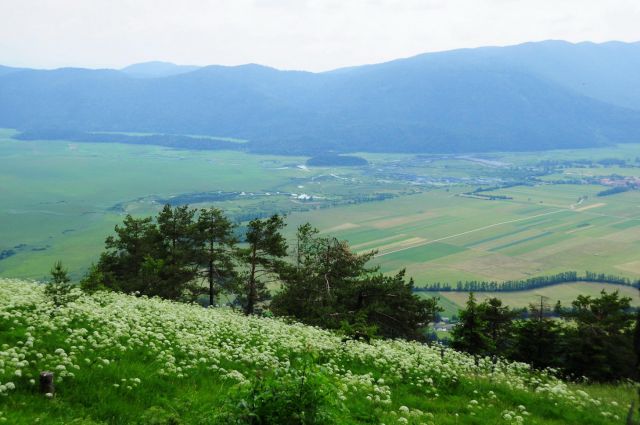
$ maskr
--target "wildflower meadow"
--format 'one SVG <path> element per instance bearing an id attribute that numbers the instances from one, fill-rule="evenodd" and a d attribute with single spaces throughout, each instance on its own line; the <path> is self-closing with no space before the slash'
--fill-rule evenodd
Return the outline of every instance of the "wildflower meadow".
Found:
<path id="1" fill-rule="evenodd" d="M 22 424 L 387 424 L 623 424 L 635 389 L 631 384 L 614 386 L 571 384 L 554 377 L 553 371 L 533 371 L 528 365 L 487 358 L 477 358 L 437 345 L 397 340 L 354 341 L 332 332 L 279 319 L 246 316 L 226 308 L 204 308 L 199 305 L 107 292 L 85 294 L 74 288 L 65 304 L 57 306 L 45 296 L 43 284 L 0 278 L 0 423 Z M 54 392 L 41 393 L 38 376 L 43 371 L 54 372 Z"/>

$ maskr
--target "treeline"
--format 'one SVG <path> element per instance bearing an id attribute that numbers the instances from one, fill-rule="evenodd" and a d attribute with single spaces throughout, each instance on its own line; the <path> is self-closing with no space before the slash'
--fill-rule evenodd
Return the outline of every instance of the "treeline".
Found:
<path id="1" fill-rule="evenodd" d="M 597 273 L 586 271 L 583 276 L 574 271 L 569 271 L 551 275 L 534 277 L 522 280 L 510 280 L 502 282 L 492 281 L 460 281 L 454 286 L 448 283 L 435 282 L 425 286 L 416 287 L 414 290 L 418 292 L 447 292 L 451 291 L 458 292 L 508 292 L 528 290 L 565 283 L 582 281 L 624 285 L 640 288 L 640 280 L 631 280 L 625 277 L 602 273 Z"/>
<path id="2" fill-rule="evenodd" d="M 634 166 L 627 162 L 627 160 L 615 158 L 605 158 L 595 161 L 587 159 L 559 160 L 544 160 L 537 163 L 538 166 L 550 168 L 552 167 L 571 168 L 583 168 L 600 166 L 609 167 L 615 166 L 624 167 Z"/>
<path id="3" fill-rule="evenodd" d="M 483 192 L 490 192 L 503 189 L 524 185 L 529 185 L 528 183 L 519 181 L 505 184 L 485 187 L 477 187 L 475 190 L 463 193 L 461 194 L 463 195 L 490 200 L 509 200 L 514 198 L 505 195 L 487 194 Z"/>
<path id="4" fill-rule="evenodd" d="M 460 322 L 452 331 L 452 347 L 479 356 L 501 357 L 530 364 L 537 368 L 554 368 L 568 378 L 601 381 L 616 381 L 626 379 L 638 379 L 638 354 L 640 350 L 640 312 L 635 313 L 630 305 L 631 298 L 619 296 L 617 291 L 610 293 L 603 291 L 599 297 L 579 296 L 566 309 L 558 303 L 553 310 L 541 300 L 540 304 L 530 306 L 526 312 L 512 310 L 502 304 L 501 299 L 491 298 L 479 303 L 471 292 L 465 308 L 460 312 Z"/>
<path id="5" fill-rule="evenodd" d="M 228 298 L 228 304 L 249 314 L 274 314 L 293 318 L 304 323 L 340 330 L 353 337 L 369 338 L 373 336 L 414 339 L 426 339 L 425 329 L 440 311 L 435 298 L 424 299 L 414 294 L 413 280 L 405 280 L 404 271 L 390 277 L 367 265 L 375 253 L 356 254 L 346 242 L 322 235 L 308 223 L 299 227 L 292 247 L 288 245 L 282 232 L 286 224 L 281 215 L 253 219 L 240 230 L 221 210 L 214 208 L 197 210 L 184 206 L 174 207 L 167 205 L 154 217 L 135 218 L 127 214 L 122 224 L 115 227 L 115 234 L 105 240 L 105 250 L 80 283 L 84 291 L 113 290 L 137 295 L 156 296 L 172 300 L 199 301 L 206 305 L 215 305 Z M 279 288 L 275 295 L 271 295 L 270 288 Z"/>
<path id="6" fill-rule="evenodd" d="M 209 137 L 204 137 L 170 134 L 134 135 L 119 133 L 110 133 L 88 132 L 65 130 L 29 130 L 14 136 L 16 139 L 29 141 L 34 140 L 63 140 L 88 143 L 118 143 L 134 145 L 150 145 L 181 149 L 196 150 L 247 150 L 247 144 L 216 139 Z"/>
<path id="7" fill-rule="evenodd" d="M 608 196 L 629 191 L 631 188 L 628 186 L 617 186 L 598 192 L 596 196 L 601 197 Z"/>
<path id="8" fill-rule="evenodd" d="M 306 164 L 310 166 L 364 166 L 368 165 L 368 161 L 361 157 L 350 155 L 342 155 L 327 153 L 314 156 L 307 160 Z"/>

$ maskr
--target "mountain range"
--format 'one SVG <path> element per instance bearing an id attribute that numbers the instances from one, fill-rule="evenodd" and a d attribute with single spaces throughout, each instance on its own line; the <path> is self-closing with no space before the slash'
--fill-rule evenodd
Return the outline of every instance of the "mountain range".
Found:
<path id="1" fill-rule="evenodd" d="M 602 146 L 613 143 L 640 142 L 640 43 L 571 43 L 560 41 L 545 41 L 505 47 L 489 47 L 430 53 L 384 63 L 346 68 L 325 72 L 284 71 L 255 64 L 236 66 L 183 66 L 162 62 L 136 64 L 120 70 L 67 68 L 48 70 L 0 67 L 0 127 L 20 129 L 26 138 L 52 139 L 72 134 L 119 132 L 227 137 L 249 140 L 246 144 L 229 143 L 229 147 L 259 152 L 309 154 L 324 152 L 416 152 L 433 153 L 513 151 Z"/>

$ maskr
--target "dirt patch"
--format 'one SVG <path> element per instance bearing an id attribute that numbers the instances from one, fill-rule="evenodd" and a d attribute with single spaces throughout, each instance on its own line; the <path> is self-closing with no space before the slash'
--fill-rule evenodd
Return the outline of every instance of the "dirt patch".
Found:
<path id="1" fill-rule="evenodd" d="M 427 240 L 423 238 L 418 237 L 414 237 L 408 239 L 399 241 L 376 247 L 374 248 L 378 250 L 379 255 L 395 251 L 400 249 L 404 249 L 412 247 L 420 246 L 427 242 Z"/>
<path id="2" fill-rule="evenodd" d="M 629 272 L 636 274 L 640 274 L 640 260 L 636 260 L 638 261 L 634 261 L 614 266 L 616 268 L 624 271 Z"/>
<path id="3" fill-rule="evenodd" d="M 486 276 L 488 280 L 496 280 L 500 281 L 516 279 L 525 279 L 532 276 L 540 275 L 543 271 L 542 265 L 536 262 L 524 260 L 519 258 L 496 253 L 486 255 L 472 258 L 462 262 L 451 264 L 450 267 L 459 270 L 480 275 Z"/>
<path id="4" fill-rule="evenodd" d="M 346 230 L 361 227 L 360 225 L 353 223 L 345 223 L 340 225 L 323 230 L 323 233 L 328 233 Z"/>
<path id="5" fill-rule="evenodd" d="M 630 228 L 604 236 L 604 240 L 605 239 L 617 242 L 625 242 L 630 243 L 640 241 L 640 227 L 636 227 L 634 228 Z"/>
<path id="6" fill-rule="evenodd" d="M 384 243 L 392 240 L 402 238 L 407 236 L 404 234 L 399 234 L 387 237 L 373 240 L 351 246 L 352 249 L 357 250 L 363 248 L 367 248 L 372 249 Z"/>
<path id="7" fill-rule="evenodd" d="M 590 205 L 575 209 L 575 211 L 577 211 L 579 212 L 601 207 L 607 204 L 605 203 L 598 203 Z"/>
<path id="8" fill-rule="evenodd" d="M 385 229 L 403 225 L 418 222 L 435 216 L 435 213 L 431 212 L 426 212 L 420 214 L 410 215 L 379 220 L 367 223 L 369 225 L 375 228 L 380 229 Z"/>

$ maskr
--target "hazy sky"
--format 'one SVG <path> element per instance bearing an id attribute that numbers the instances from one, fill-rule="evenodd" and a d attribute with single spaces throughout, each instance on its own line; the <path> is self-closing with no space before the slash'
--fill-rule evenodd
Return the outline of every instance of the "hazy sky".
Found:
<path id="1" fill-rule="evenodd" d="M 285 69 L 323 70 L 366 63 L 374 63 L 425 52 L 486 45 L 504 45 L 536 40 L 557 39 L 576 41 L 640 41 L 640 0 L 269 0 L 0 0 L 0 64 L 46 68 L 65 66 L 120 67 L 136 62 L 162 60 L 183 64 L 239 64 L 253 62 Z"/>

